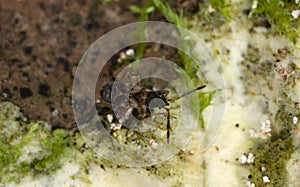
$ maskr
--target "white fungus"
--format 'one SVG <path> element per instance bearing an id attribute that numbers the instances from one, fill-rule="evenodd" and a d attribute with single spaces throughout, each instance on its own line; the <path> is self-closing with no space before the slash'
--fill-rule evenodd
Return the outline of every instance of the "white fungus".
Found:
<path id="1" fill-rule="evenodd" d="M 112 114 L 108 114 L 107 117 L 107 121 L 108 119 L 109 123 L 112 123 L 113 119 L 113 115 Z"/>
<path id="2" fill-rule="evenodd" d="M 121 129 L 122 125 L 121 123 L 113 123 L 112 122 L 111 127 L 110 129 L 114 130 L 118 130 Z"/>
<path id="3" fill-rule="evenodd" d="M 263 182 L 265 183 L 269 183 L 270 181 L 269 177 L 267 176 L 263 176 Z"/>
<path id="4" fill-rule="evenodd" d="M 255 184 L 249 181 L 248 180 L 246 184 L 247 186 L 248 187 L 255 187 Z"/>
<path id="5" fill-rule="evenodd" d="M 247 163 L 254 163 L 254 161 L 255 157 L 254 157 L 253 153 L 250 153 L 248 154 Z"/>
<path id="6" fill-rule="evenodd" d="M 239 159 L 239 160 L 241 164 L 245 164 L 247 161 L 247 157 L 244 153 Z"/>
<path id="7" fill-rule="evenodd" d="M 267 139 L 267 138 L 272 136 L 271 131 L 272 131 L 271 127 L 271 123 L 270 120 L 266 120 L 266 121 L 261 123 L 261 127 L 260 132 L 256 132 L 255 130 L 251 129 L 249 131 L 250 137 L 254 138 L 258 138 Z"/>
<path id="8" fill-rule="evenodd" d="M 129 49 L 127 50 L 126 50 L 125 54 L 127 55 L 125 56 L 130 56 L 131 57 L 135 55 L 135 53 L 133 49 Z"/>
<path id="9" fill-rule="evenodd" d="M 247 164 L 254 163 L 255 155 L 254 157 L 253 153 L 249 153 L 248 156 L 244 154 L 239 158 L 240 163 L 242 164 L 249 163 Z"/>
<path id="10" fill-rule="evenodd" d="M 254 0 L 252 3 L 251 7 L 252 9 L 256 9 L 258 5 L 258 0 Z"/>
<path id="11" fill-rule="evenodd" d="M 157 148 L 158 144 L 154 141 L 156 140 L 151 139 L 149 142 L 150 144 L 153 148 Z"/>
<path id="12" fill-rule="evenodd" d="M 300 10 L 293 10 L 291 14 L 292 14 L 292 15 L 296 20 L 298 18 L 300 14 Z"/>
<path id="13" fill-rule="evenodd" d="M 57 117 L 59 115 L 59 111 L 56 109 L 55 108 L 52 112 L 52 116 Z"/>
<path id="14" fill-rule="evenodd" d="M 271 124 L 270 120 L 266 120 L 266 121 L 261 123 L 261 130 L 264 134 L 265 133 L 271 132 Z"/>
<path id="15" fill-rule="evenodd" d="M 293 123 L 295 126 L 298 122 L 298 119 L 295 115 L 293 118 Z"/>
<path id="16" fill-rule="evenodd" d="M 210 4 L 208 7 L 208 12 L 211 13 L 215 12 L 215 10 Z"/>

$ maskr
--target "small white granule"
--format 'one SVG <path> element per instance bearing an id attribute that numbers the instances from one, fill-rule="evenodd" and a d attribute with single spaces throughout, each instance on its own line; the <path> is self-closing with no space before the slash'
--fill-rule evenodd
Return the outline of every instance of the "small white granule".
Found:
<path id="1" fill-rule="evenodd" d="M 254 161 L 255 157 L 254 157 L 253 153 L 250 153 L 248 154 L 247 163 L 254 163 Z"/>
<path id="2" fill-rule="evenodd" d="M 59 112 L 56 108 L 54 111 L 53 109 L 52 116 L 57 117 L 59 114 Z"/>
<path id="3" fill-rule="evenodd" d="M 259 138 L 259 134 L 257 133 L 252 129 L 250 129 L 249 132 L 251 138 Z"/>
<path id="4" fill-rule="evenodd" d="M 258 0 L 254 0 L 252 3 L 251 7 L 252 9 L 256 9 L 258 5 Z"/>
<path id="5" fill-rule="evenodd" d="M 240 163 L 242 164 L 249 163 L 247 164 L 254 163 L 255 155 L 254 157 L 253 153 L 249 153 L 248 156 L 248 158 L 244 153 L 239 159 Z"/>
<path id="6" fill-rule="evenodd" d="M 295 0 L 295 3 L 298 4 L 299 2 L 299 0 Z"/>
<path id="7" fill-rule="evenodd" d="M 126 55 L 127 56 L 131 56 L 131 57 L 135 55 L 135 51 L 132 49 L 128 49 L 128 51 L 127 49 L 125 53 Z"/>
<path id="8" fill-rule="evenodd" d="M 151 139 L 149 142 L 150 144 L 153 148 L 157 148 L 158 144 L 154 141 L 156 140 Z"/>
<path id="9" fill-rule="evenodd" d="M 261 167 L 261 171 L 266 171 L 266 168 L 265 167 Z"/>
<path id="10" fill-rule="evenodd" d="M 270 132 L 271 132 L 272 128 L 271 130 L 271 124 L 270 120 L 266 120 L 266 121 L 261 123 L 261 138 L 263 139 L 267 139 L 267 138 L 272 136 Z"/>
<path id="11" fill-rule="evenodd" d="M 269 183 L 270 181 L 269 177 L 268 176 L 264 176 L 263 179 L 264 184 L 265 183 Z"/>
<path id="12" fill-rule="evenodd" d="M 121 60 L 127 59 L 126 58 L 126 54 L 124 52 L 120 52 L 119 57 Z"/>
<path id="13" fill-rule="evenodd" d="M 248 187 L 255 187 L 255 184 L 249 181 L 248 180 L 246 184 L 247 186 Z"/>
<path id="14" fill-rule="evenodd" d="M 271 124 L 270 120 L 266 120 L 266 122 L 262 122 L 261 125 L 261 129 L 263 133 L 266 133 L 271 132 Z"/>
<path id="15" fill-rule="evenodd" d="M 111 127 L 110 129 L 114 130 L 118 130 L 121 129 L 122 125 L 121 123 L 113 123 L 112 122 Z"/>
<path id="16" fill-rule="evenodd" d="M 293 118 L 293 123 L 295 126 L 298 122 L 298 119 L 295 115 Z"/>
<path id="17" fill-rule="evenodd" d="M 247 161 L 247 157 L 244 153 L 239 159 L 239 160 L 241 164 L 245 164 Z"/>
<path id="18" fill-rule="evenodd" d="M 292 14 L 292 15 L 296 20 L 298 18 L 300 14 L 300 10 L 293 10 L 291 14 Z"/>
<path id="19" fill-rule="evenodd" d="M 111 123 L 112 123 L 113 119 L 113 115 L 112 114 L 108 114 L 107 117 L 108 122 Z"/>
<path id="20" fill-rule="evenodd" d="M 249 131 L 250 137 L 253 138 L 258 138 L 267 139 L 267 138 L 272 136 L 272 134 L 270 132 L 272 131 L 271 126 L 271 121 L 269 120 L 264 121 L 266 122 L 261 122 L 261 128 L 260 132 L 256 132 L 255 130 L 251 129 Z"/>
<path id="21" fill-rule="evenodd" d="M 215 10 L 210 4 L 208 7 L 208 12 L 210 13 L 215 12 Z"/>

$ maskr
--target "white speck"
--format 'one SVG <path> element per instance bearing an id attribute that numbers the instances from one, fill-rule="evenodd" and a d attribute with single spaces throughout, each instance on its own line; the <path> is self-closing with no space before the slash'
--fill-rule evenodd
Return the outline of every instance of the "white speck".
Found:
<path id="1" fill-rule="evenodd" d="M 194 155 L 195 152 L 192 150 L 190 150 L 189 153 L 190 155 Z"/>
<path id="2" fill-rule="evenodd" d="M 155 142 L 156 141 L 151 139 L 149 142 L 150 144 L 153 148 L 157 148 L 157 145 L 159 145 Z"/>
<path id="3" fill-rule="evenodd" d="M 266 171 L 266 168 L 265 167 L 261 167 L 261 171 Z"/>
<path id="4" fill-rule="evenodd" d="M 110 129 L 114 130 L 118 130 L 121 129 L 122 125 L 121 123 L 113 123 L 112 122 L 111 127 Z"/>
<path id="5" fill-rule="evenodd" d="M 208 12 L 210 13 L 215 12 L 215 10 L 210 4 L 208 7 Z"/>
<path id="6" fill-rule="evenodd" d="M 126 58 L 126 54 L 124 52 L 120 52 L 119 56 L 121 60 L 127 59 Z"/>
<path id="7" fill-rule="evenodd" d="M 296 20 L 298 18 L 300 14 L 300 10 L 294 10 L 292 11 L 292 15 Z"/>
<path id="8" fill-rule="evenodd" d="M 247 163 L 254 163 L 255 155 L 254 157 L 253 153 L 250 153 L 248 154 Z"/>
<path id="9" fill-rule="evenodd" d="M 295 126 L 298 122 L 298 119 L 295 115 L 293 118 L 293 123 Z"/>
<path id="10" fill-rule="evenodd" d="M 265 121 L 267 122 L 262 122 L 261 125 L 261 130 L 264 134 L 265 133 L 271 132 L 271 124 L 270 120 Z"/>
<path id="11" fill-rule="evenodd" d="M 272 136 L 272 134 L 270 132 L 272 131 L 271 126 L 271 122 L 270 120 L 266 120 L 266 121 L 261 123 L 261 128 L 260 132 L 256 132 L 255 130 L 251 129 L 249 131 L 250 137 L 253 138 L 258 138 L 267 139 L 267 138 Z"/>
<path id="12" fill-rule="evenodd" d="M 249 163 L 247 164 L 254 163 L 255 155 L 254 157 L 253 153 L 249 153 L 248 156 L 248 158 L 244 153 L 239 159 L 240 163 L 242 164 Z"/>
<path id="13" fill-rule="evenodd" d="M 265 183 L 269 183 L 270 181 L 269 177 L 268 176 L 264 176 L 263 179 L 264 184 Z"/>
<path id="14" fill-rule="evenodd" d="M 245 164 L 247 161 L 247 157 L 244 153 L 240 158 L 239 160 L 241 164 Z"/>
<path id="15" fill-rule="evenodd" d="M 256 9 L 258 5 L 258 0 L 254 0 L 252 3 L 251 7 L 252 9 Z"/>
<path id="16" fill-rule="evenodd" d="M 107 121 L 108 119 L 109 123 L 112 123 L 113 119 L 113 115 L 112 114 L 108 114 L 107 117 Z"/>
<path id="17" fill-rule="evenodd" d="M 135 53 L 133 49 L 129 49 L 125 52 L 126 56 L 130 56 L 131 57 L 135 55 Z"/>
<path id="18" fill-rule="evenodd" d="M 249 187 L 255 187 L 255 184 L 249 181 L 247 181 L 246 185 Z"/>
<path id="19" fill-rule="evenodd" d="M 56 109 L 52 111 L 52 116 L 57 117 L 59 115 L 59 111 Z"/>
<path id="20" fill-rule="evenodd" d="M 259 136 L 259 134 L 257 133 L 252 129 L 249 130 L 250 137 L 254 138 L 258 138 Z"/>
<path id="21" fill-rule="evenodd" d="M 299 2 L 299 0 L 295 0 L 295 3 L 298 4 Z"/>

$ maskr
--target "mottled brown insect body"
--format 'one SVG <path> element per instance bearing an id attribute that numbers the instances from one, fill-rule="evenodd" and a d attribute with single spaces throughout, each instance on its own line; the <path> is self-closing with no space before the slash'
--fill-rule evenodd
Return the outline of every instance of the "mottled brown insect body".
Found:
<path id="1" fill-rule="evenodd" d="M 102 100 L 110 104 L 114 101 L 116 103 L 120 103 L 121 99 L 129 101 L 130 110 L 133 116 L 140 120 L 143 120 L 151 116 L 151 113 L 156 109 L 165 109 L 167 113 L 167 135 L 166 133 L 167 139 L 167 143 L 169 143 L 170 131 L 170 109 L 166 107 L 169 106 L 169 102 L 173 102 L 181 98 L 193 93 L 206 87 L 205 85 L 196 88 L 182 95 L 175 98 L 167 99 L 169 92 L 168 90 L 160 90 L 156 91 L 152 90 L 142 87 L 135 87 L 131 85 L 126 83 L 116 82 L 111 82 L 104 85 L 103 89 L 100 93 Z M 119 91 L 125 95 L 129 95 L 129 100 L 120 96 L 115 96 L 112 94 L 113 86 Z M 122 119 L 122 121 L 126 121 L 128 119 Z"/>

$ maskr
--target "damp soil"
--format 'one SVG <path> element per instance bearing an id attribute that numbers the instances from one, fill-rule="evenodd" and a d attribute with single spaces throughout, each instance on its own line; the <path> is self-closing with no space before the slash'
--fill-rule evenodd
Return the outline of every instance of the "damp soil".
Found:
<path id="1" fill-rule="evenodd" d="M 5 101 L 10 101 L 18 105 L 25 114 L 31 120 L 40 120 L 48 122 L 54 127 L 76 128 L 71 101 L 72 83 L 77 66 L 83 54 L 91 44 L 104 34 L 120 26 L 130 23 L 138 21 L 140 17 L 127 10 L 129 5 L 142 6 L 145 1 L 132 0 L 109 3 L 104 4 L 96 0 L 87 1 L 83 0 L 51 0 L 47 1 L 39 0 L 5 0 L 0 2 L 0 29 L 1 33 L 0 40 L 0 102 Z M 155 56 L 169 58 L 176 58 L 176 49 L 153 44 L 148 46 L 145 56 Z M 105 67 L 99 77 L 103 83 L 113 81 L 122 67 L 116 68 L 114 65 L 117 59 L 116 55 Z M 171 6 L 178 11 L 181 9 L 188 15 L 198 11 L 197 0 L 181 1 L 171 1 Z M 151 20 L 156 20 L 165 21 L 161 15 L 157 14 L 152 16 Z M 96 97 L 102 85 L 98 85 L 96 91 Z"/>

